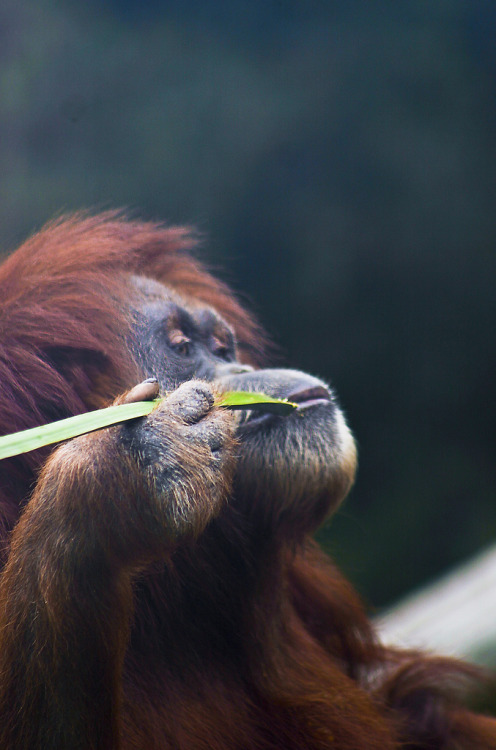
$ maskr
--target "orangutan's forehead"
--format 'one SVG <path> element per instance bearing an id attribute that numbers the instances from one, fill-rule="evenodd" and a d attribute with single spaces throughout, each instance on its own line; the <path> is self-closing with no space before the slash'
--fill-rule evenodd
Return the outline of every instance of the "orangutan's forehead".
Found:
<path id="1" fill-rule="evenodd" d="M 133 275 L 131 279 L 132 286 L 138 291 L 137 298 L 149 303 L 164 301 L 173 302 L 184 307 L 188 307 L 188 302 L 187 298 L 168 286 L 154 279 L 145 276 Z"/>
<path id="2" fill-rule="evenodd" d="M 133 275 L 130 280 L 137 293 L 136 297 L 138 309 L 142 312 L 147 311 L 152 312 L 167 308 L 172 316 L 174 308 L 179 308 L 191 314 L 194 318 L 199 320 L 205 317 L 216 319 L 223 327 L 231 328 L 218 313 L 214 308 L 185 294 L 180 294 L 174 289 L 154 279 L 143 276 Z"/>

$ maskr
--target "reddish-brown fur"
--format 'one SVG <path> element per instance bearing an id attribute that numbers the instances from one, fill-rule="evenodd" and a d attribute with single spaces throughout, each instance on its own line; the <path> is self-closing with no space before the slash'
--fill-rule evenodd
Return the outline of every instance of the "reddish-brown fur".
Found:
<path id="1" fill-rule="evenodd" d="M 496 722 L 463 709 L 464 694 L 481 679 L 473 668 L 448 660 L 386 649 L 377 643 L 361 604 L 351 587 L 308 538 L 303 544 L 260 542 L 260 559 L 243 559 L 243 536 L 231 541 L 240 552 L 233 571 L 221 538 L 213 550 L 202 541 L 201 531 L 215 510 L 208 502 L 197 518 L 195 549 L 178 550 L 173 565 L 164 552 L 167 576 L 157 564 L 163 540 L 144 534 L 143 510 L 136 502 L 143 480 L 133 465 L 116 477 L 118 462 L 110 430 L 78 439 L 76 451 L 69 443 L 47 460 L 48 448 L 1 463 L 0 525 L 5 563 L 0 585 L 0 750 L 159 748 L 202 750 L 387 750 L 391 748 L 458 749 L 496 748 Z M 130 273 L 148 275 L 216 308 L 237 332 L 242 360 L 257 364 L 263 356 L 261 331 L 225 288 L 186 253 L 195 242 L 187 230 L 125 220 L 111 213 L 97 217 L 80 215 L 51 224 L 28 241 L 0 267 L 0 432 L 4 434 L 107 404 L 136 382 L 138 372 L 127 350 L 126 278 Z M 93 528 L 95 546 L 112 535 L 131 558 L 123 568 L 119 545 L 101 562 L 105 590 L 98 590 L 98 575 L 86 578 L 84 566 L 98 564 L 86 546 L 93 541 L 77 536 L 81 526 Z M 214 627 L 222 628 L 223 618 L 239 621 L 237 649 L 223 652 Z M 72 533 L 61 536 L 61 516 L 70 504 Z M 209 625 L 200 616 L 209 606 L 218 608 Z M 66 674 L 64 690 L 54 683 L 53 674 Z M 91 456 L 91 466 L 81 471 L 81 455 Z M 58 370 L 49 361 L 47 350 L 57 354 Z M 205 564 L 192 566 L 191 555 Z"/>

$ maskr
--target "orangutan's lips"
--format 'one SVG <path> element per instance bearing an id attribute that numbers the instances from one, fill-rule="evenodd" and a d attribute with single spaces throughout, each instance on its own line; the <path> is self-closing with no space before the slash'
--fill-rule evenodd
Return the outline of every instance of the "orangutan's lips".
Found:
<path id="1" fill-rule="evenodd" d="M 313 406 L 321 404 L 329 404 L 331 401 L 331 396 L 328 390 L 322 386 L 314 386 L 294 392 L 285 397 L 289 401 L 297 404 L 297 409 L 292 413 L 295 414 Z M 262 423 L 272 423 L 276 424 L 287 419 L 291 419 L 291 415 L 287 416 L 279 416 L 272 413 L 264 413 L 259 411 L 247 410 L 240 413 L 238 427 L 241 433 L 246 429 L 251 429 L 258 426 Z"/>
<path id="2" fill-rule="evenodd" d="M 316 386 L 294 393 L 288 395 L 288 400 L 298 404 L 298 410 L 300 410 L 321 403 L 330 401 L 330 394 L 328 390 L 321 386 Z"/>

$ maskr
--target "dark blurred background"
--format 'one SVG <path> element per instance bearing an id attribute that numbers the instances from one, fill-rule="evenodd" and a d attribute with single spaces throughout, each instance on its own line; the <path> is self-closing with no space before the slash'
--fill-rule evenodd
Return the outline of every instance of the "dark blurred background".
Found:
<path id="1" fill-rule="evenodd" d="M 298 366 L 333 381 L 360 447 L 360 472 L 350 500 L 318 537 L 370 602 L 381 607 L 496 540 L 495 443 L 496 99 L 496 4 L 490 0 L 382 0 L 208 0 L 40 0 L 36 4 L 5 0 L 0 5 L 0 244 L 6 252 L 55 213 L 85 207 L 127 206 L 143 217 L 195 224 L 208 236 L 202 254 L 250 304 L 280 347 L 280 363 Z"/>

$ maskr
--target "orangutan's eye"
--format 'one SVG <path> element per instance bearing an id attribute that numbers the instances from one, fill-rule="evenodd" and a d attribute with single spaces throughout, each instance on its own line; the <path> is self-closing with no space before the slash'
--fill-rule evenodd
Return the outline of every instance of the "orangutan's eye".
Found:
<path id="1" fill-rule="evenodd" d="M 186 357 L 190 354 L 191 343 L 191 339 L 186 336 L 183 332 L 178 329 L 169 332 L 169 343 L 172 348 L 179 354 Z"/>

